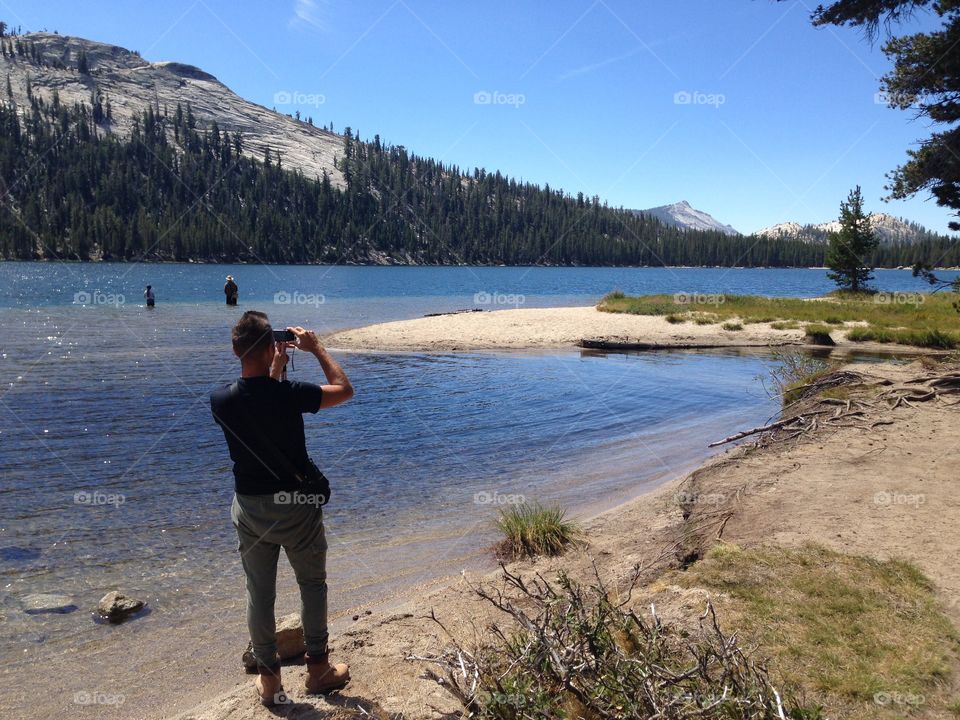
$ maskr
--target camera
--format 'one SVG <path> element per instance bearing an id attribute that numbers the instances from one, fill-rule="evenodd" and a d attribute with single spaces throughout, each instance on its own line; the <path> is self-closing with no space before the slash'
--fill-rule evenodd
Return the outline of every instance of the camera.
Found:
<path id="1" fill-rule="evenodd" d="M 291 342 L 296 340 L 296 335 L 290 330 L 273 330 L 273 338 L 275 342 Z"/>

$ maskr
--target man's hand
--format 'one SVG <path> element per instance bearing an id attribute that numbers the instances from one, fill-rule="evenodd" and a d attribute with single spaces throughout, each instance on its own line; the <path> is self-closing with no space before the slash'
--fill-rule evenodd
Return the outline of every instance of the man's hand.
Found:
<path id="1" fill-rule="evenodd" d="M 281 380 L 289 358 L 286 352 L 286 348 L 287 344 L 283 343 L 275 343 L 274 356 L 270 368 L 270 377 L 276 380 Z"/>
<path id="2" fill-rule="evenodd" d="M 295 334 L 297 341 L 297 347 L 316 356 L 327 379 L 327 384 L 322 385 L 322 393 L 321 408 L 327 408 L 340 404 L 352 398 L 355 392 L 345 373 L 340 366 L 326 350 L 320 342 L 315 333 L 298 326 L 287 328 Z"/>
<path id="3" fill-rule="evenodd" d="M 314 332 L 306 330 L 302 327 L 289 327 L 288 330 L 292 331 L 296 337 L 297 347 L 306 352 L 316 355 L 325 349 L 322 345 Z"/>

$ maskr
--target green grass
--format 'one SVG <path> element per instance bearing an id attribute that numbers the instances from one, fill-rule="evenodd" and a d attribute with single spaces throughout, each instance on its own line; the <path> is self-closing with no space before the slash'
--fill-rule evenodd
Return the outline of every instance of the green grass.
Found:
<path id="1" fill-rule="evenodd" d="M 577 523 L 567 519 L 565 510 L 557 506 L 544 507 L 536 503 L 523 503 L 500 510 L 496 526 L 504 536 L 497 548 L 498 556 L 512 559 L 542 555 L 552 556 L 561 554 L 568 546 L 578 544 L 582 537 L 582 531 Z"/>
<path id="2" fill-rule="evenodd" d="M 704 588 L 723 599 L 721 608 L 727 631 L 738 629 L 747 640 L 757 642 L 787 683 L 844 706 L 829 717 L 890 717 L 873 701 L 877 693 L 924 696 L 924 709 L 945 708 L 948 700 L 940 691 L 954 664 L 959 645 L 956 630 L 940 610 L 930 581 L 912 564 L 896 560 L 883 561 L 838 553 L 815 545 L 794 549 L 772 546 L 745 549 L 721 543 L 685 572 L 672 572 L 657 584 Z M 906 712 L 908 708 L 890 706 L 887 711 Z"/>
<path id="3" fill-rule="evenodd" d="M 958 345 L 958 340 L 956 334 L 948 334 L 938 329 L 924 329 L 916 330 L 893 328 L 858 327 L 850 330 L 847 334 L 848 339 L 855 342 L 870 341 L 881 343 L 889 343 L 941 349 L 955 349 Z"/>
<path id="4" fill-rule="evenodd" d="M 729 321 L 722 324 L 722 329 L 729 331 L 739 331 L 743 329 L 743 325 L 738 322 Z"/>
<path id="5" fill-rule="evenodd" d="M 956 293 L 948 293 L 900 295 L 860 293 L 834 293 L 819 299 L 783 298 L 734 295 L 708 296 L 713 302 L 700 304 L 678 302 L 674 295 L 627 296 L 620 292 L 609 294 L 601 300 L 597 309 L 607 312 L 665 316 L 671 322 L 736 322 L 743 325 L 755 323 L 772 323 L 774 328 L 787 329 L 808 325 L 835 326 L 850 322 L 866 323 L 865 327 L 851 328 L 848 334 L 850 340 L 884 342 L 942 349 L 960 348 L 960 315 L 954 306 Z"/>

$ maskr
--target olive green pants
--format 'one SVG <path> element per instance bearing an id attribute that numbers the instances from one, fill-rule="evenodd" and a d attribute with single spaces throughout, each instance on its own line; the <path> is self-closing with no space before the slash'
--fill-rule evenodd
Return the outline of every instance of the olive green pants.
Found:
<path id="1" fill-rule="evenodd" d="M 307 651 L 310 656 L 322 656 L 327 650 L 328 635 L 327 624 L 326 541 L 324 531 L 322 510 L 317 504 L 290 502 L 291 494 L 281 493 L 277 495 L 234 495 L 231 511 L 231 517 L 239 539 L 239 549 L 246 578 L 247 604 L 247 622 L 254 654 L 260 666 L 270 667 L 279 662 L 276 640 L 275 601 L 279 550 L 283 548 L 294 571 L 301 594 L 301 614 Z M 305 500 L 314 496 L 298 496 Z"/>

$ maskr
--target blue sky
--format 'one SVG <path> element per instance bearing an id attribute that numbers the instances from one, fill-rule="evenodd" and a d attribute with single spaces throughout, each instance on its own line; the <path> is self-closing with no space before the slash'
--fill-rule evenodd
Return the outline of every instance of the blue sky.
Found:
<path id="1" fill-rule="evenodd" d="M 930 133 L 926 122 L 877 102 L 880 76 L 890 67 L 887 58 L 855 29 L 812 28 L 808 14 L 815 3 L 762 0 L 685 0 L 681 2 L 610 0 L 565 0 L 468 3 L 421 0 L 270 0 L 167 0 L 162 3 L 120 1 L 0 0 L 0 18 L 28 30 L 53 29 L 139 50 L 147 60 L 176 60 L 200 66 L 248 99 L 291 114 L 296 109 L 341 132 L 345 126 L 465 168 L 482 167 L 526 180 L 606 199 L 611 205 L 641 208 L 685 200 L 745 233 L 781 221 L 817 222 L 833 219 L 851 186 L 862 185 L 869 210 L 891 212 L 944 232 L 950 215 L 928 197 L 883 204 L 885 174 L 905 158 L 905 150 Z M 936 27 L 936 18 L 921 15 L 910 29 Z"/>

